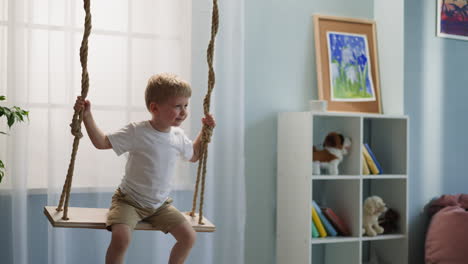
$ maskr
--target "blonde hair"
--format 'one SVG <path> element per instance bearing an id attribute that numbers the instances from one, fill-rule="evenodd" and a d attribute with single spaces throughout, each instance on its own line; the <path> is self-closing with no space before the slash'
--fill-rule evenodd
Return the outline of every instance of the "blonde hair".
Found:
<path id="1" fill-rule="evenodd" d="M 187 97 L 191 97 L 191 88 L 189 83 L 183 80 L 174 74 L 168 73 L 164 73 L 151 76 L 148 81 L 145 92 L 145 100 L 148 110 L 150 110 L 150 102 L 160 103 L 164 102 L 168 99 L 175 96 Z"/>

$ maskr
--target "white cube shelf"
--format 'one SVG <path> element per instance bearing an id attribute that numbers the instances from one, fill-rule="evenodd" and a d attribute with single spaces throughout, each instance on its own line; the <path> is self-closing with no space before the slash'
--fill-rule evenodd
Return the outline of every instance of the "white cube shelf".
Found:
<path id="1" fill-rule="evenodd" d="M 278 142 L 277 209 L 277 263 L 323 263 L 327 264 L 342 263 L 366 263 L 374 252 L 385 262 L 403 264 L 407 263 L 408 206 L 408 117 L 352 113 L 300 112 L 279 113 L 278 120 Z M 321 146 L 326 135 L 334 130 L 352 139 L 352 148 L 339 167 L 339 175 L 312 175 L 312 146 Z M 362 236 L 362 203 L 370 195 L 377 195 L 383 198 L 389 208 L 396 210 L 400 215 L 397 232 L 373 237 Z M 343 236 L 320 238 L 311 238 L 311 215 L 312 199 L 322 206 L 331 208 L 346 224 L 352 233 L 348 238 Z M 377 175 L 362 175 L 362 143 L 368 143 L 381 165 L 384 173 Z M 386 248 L 392 248 L 392 254 L 385 253 Z"/>

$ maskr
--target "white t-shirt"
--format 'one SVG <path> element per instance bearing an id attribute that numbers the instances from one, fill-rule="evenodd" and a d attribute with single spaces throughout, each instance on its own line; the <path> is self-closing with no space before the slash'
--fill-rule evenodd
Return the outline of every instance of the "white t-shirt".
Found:
<path id="1" fill-rule="evenodd" d="M 157 208 L 167 199 L 171 191 L 177 157 L 181 157 L 185 160 L 190 160 L 193 155 L 193 144 L 191 140 L 187 138 L 182 129 L 177 127 L 171 127 L 170 132 L 164 133 L 153 128 L 149 121 L 142 121 L 135 123 L 131 123 L 116 132 L 107 135 L 114 151 L 119 156 L 124 153 L 128 152 L 129 154 L 125 170 L 125 174 L 119 187 L 125 194 L 129 195 L 143 207 L 150 208 Z"/>

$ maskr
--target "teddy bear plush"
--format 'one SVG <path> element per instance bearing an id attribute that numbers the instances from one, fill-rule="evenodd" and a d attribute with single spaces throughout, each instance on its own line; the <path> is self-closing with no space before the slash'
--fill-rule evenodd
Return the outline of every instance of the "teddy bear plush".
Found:
<path id="1" fill-rule="evenodd" d="M 375 236 L 384 233 L 384 229 L 379 224 L 378 219 L 379 221 L 379 216 L 387 210 L 387 208 L 385 204 L 381 198 L 377 196 L 370 196 L 364 201 L 363 216 L 363 234 L 369 236 Z"/>

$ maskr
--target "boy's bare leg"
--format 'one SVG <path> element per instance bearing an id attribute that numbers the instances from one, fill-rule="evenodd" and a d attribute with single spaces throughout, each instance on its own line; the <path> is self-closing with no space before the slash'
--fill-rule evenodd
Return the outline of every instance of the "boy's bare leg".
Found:
<path id="1" fill-rule="evenodd" d="M 169 231 L 174 237 L 177 241 L 173 247 L 170 255 L 169 264 L 180 264 L 184 263 L 190 252 L 190 251 L 194 244 L 196 239 L 196 233 L 190 224 L 186 221 L 185 221 Z"/>
<path id="2" fill-rule="evenodd" d="M 111 240 L 106 256 L 106 264 L 123 264 L 126 251 L 130 243 L 131 239 L 131 230 L 129 226 L 125 224 L 113 224 L 112 227 L 112 236 Z"/>

